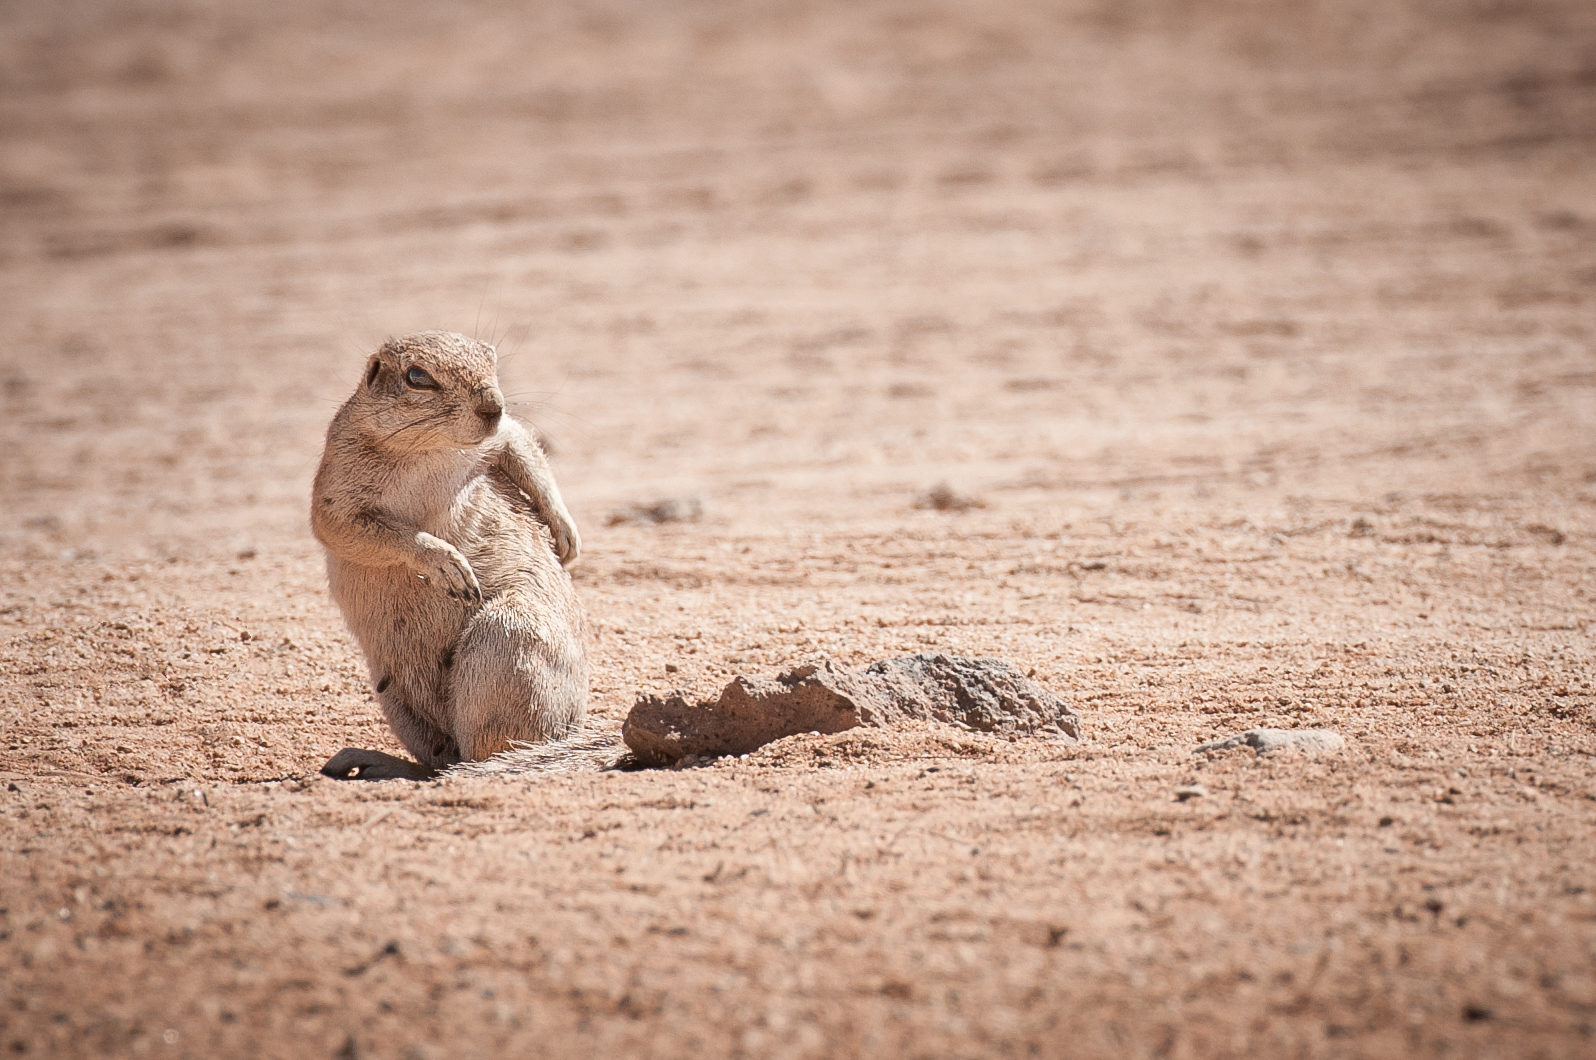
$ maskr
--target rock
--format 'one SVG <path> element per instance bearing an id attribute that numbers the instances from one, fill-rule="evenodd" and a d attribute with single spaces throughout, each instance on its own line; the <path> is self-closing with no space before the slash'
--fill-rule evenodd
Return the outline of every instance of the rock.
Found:
<path id="1" fill-rule="evenodd" d="M 651 505 L 632 505 L 612 512 L 606 522 L 611 526 L 631 523 L 658 524 L 682 522 L 697 522 L 702 518 L 704 507 L 702 501 L 696 497 L 675 497 L 664 499 Z"/>
<path id="2" fill-rule="evenodd" d="M 1007 662 L 993 658 L 949 657 L 941 654 L 900 657 L 873 663 L 862 675 L 873 683 L 877 696 L 891 704 L 880 712 L 886 716 L 869 723 L 881 725 L 904 719 L 934 720 L 962 725 L 982 732 L 1079 738 L 1079 718 L 1069 706 Z"/>
<path id="3" fill-rule="evenodd" d="M 731 680 L 717 700 L 688 704 L 682 696 L 640 697 L 624 723 L 623 738 L 642 766 L 671 765 L 690 755 L 700 757 L 745 754 L 775 740 L 800 733 L 831 734 L 859 726 L 890 727 L 912 720 L 935 720 L 993 733 L 1039 735 L 1072 740 L 1079 737 L 1079 717 L 1062 701 L 1001 660 L 924 655 L 885 660 L 857 673 L 828 660 L 807 663 L 780 674 L 775 681 L 759 681 L 742 675 Z"/>
<path id="4" fill-rule="evenodd" d="M 1198 798 L 1203 798 L 1209 795 L 1208 789 L 1199 783 L 1177 787 L 1174 791 L 1174 797 L 1176 801 L 1183 802 Z"/>
<path id="5" fill-rule="evenodd" d="M 1223 750 L 1244 746 L 1253 747 L 1260 755 L 1284 749 L 1295 749 L 1310 753 L 1324 753 L 1338 751 L 1344 748 L 1345 740 L 1342 736 L 1329 730 L 1313 729 L 1286 729 L 1255 728 L 1234 736 L 1204 743 L 1196 748 L 1194 753 Z"/>
<path id="6" fill-rule="evenodd" d="M 852 676 L 828 661 L 797 667 L 780 675 L 773 683 L 738 675 L 725 687 L 718 700 L 690 704 L 681 696 L 639 698 L 623 725 L 622 738 L 640 762 L 647 766 L 670 765 L 685 757 L 745 754 L 782 737 L 811 732 L 829 734 L 866 724 L 867 710 L 861 704 L 873 705 L 870 690 L 858 684 Z"/>
<path id="7" fill-rule="evenodd" d="M 923 509 L 960 512 L 985 507 L 985 503 L 978 499 L 956 493 L 948 483 L 942 482 L 934 486 L 925 494 L 916 500 L 915 507 Z"/>

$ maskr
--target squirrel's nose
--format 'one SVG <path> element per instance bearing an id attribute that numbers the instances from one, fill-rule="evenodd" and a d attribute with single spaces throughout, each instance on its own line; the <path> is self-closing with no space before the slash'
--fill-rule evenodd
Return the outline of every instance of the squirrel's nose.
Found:
<path id="1" fill-rule="evenodd" d="M 502 392 L 495 387 L 483 391 L 479 394 L 476 410 L 478 416 L 490 422 L 499 418 L 504 413 L 504 402 Z"/>

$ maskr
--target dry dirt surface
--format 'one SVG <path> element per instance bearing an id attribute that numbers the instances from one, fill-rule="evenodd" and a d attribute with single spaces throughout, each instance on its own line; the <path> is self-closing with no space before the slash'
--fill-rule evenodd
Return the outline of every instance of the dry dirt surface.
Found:
<path id="1" fill-rule="evenodd" d="M 1596 6 L 1586 1 L 501 3 L 7 0 L 0 12 L 0 1046 L 4 1057 L 1589 1057 L 1596 1054 L 1596 510 Z M 1006 658 L 1081 712 L 1082 741 L 1009 740 L 937 725 L 792 738 L 700 768 L 358 785 L 314 776 L 346 744 L 397 751 L 326 591 L 305 511 L 324 426 L 383 336 L 437 326 L 499 341 L 506 389 L 546 435 L 586 545 L 575 579 L 592 619 L 592 724 L 615 729 L 638 694 L 712 697 L 735 673 L 764 677 L 816 656 L 850 666 L 922 651 Z M 1256 727 L 1333 729 L 1344 751 L 1193 754 L 1196 745 Z"/>

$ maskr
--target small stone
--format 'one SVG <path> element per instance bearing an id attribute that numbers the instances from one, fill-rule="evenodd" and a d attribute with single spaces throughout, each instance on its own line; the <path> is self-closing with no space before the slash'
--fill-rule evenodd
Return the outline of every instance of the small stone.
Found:
<path id="1" fill-rule="evenodd" d="M 985 503 L 978 499 L 956 493 L 947 482 L 942 482 L 934 486 L 925 494 L 916 500 L 915 507 L 937 511 L 948 511 L 959 512 L 985 507 Z"/>
<path id="2" fill-rule="evenodd" d="M 1184 802 L 1194 799 L 1207 797 L 1209 793 L 1205 786 L 1198 784 L 1191 784 L 1175 788 L 1174 794 L 1175 801 Z"/>
<path id="3" fill-rule="evenodd" d="M 704 506 L 702 500 L 696 497 L 672 497 L 650 504 L 635 504 L 612 512 L 607 521 L 610 526 L 629 524 L 649 524 L 656 525 L 669 523 L 698 522 L 703 516 Z"/>
<path id="4" fill-rule="evenodd" d="M 1294 749 L 1309 753 L 1337 752 L 1345 747 L 1345 738 L 1329 730 L 1313 729 L 1289 729 L 1255 728 L 1237 735 L 1208 742 L 1198 746 L 1194 753 L 1223 750 L 1246 746 L 1254 748 L 1259 755 L 1285 749 Z"/>

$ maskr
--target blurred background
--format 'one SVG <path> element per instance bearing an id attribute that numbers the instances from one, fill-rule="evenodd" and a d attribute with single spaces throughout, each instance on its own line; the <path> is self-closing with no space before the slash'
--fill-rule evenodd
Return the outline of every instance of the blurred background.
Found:
<path id="1" fill-rule="evenodd" d="M 148 555 L 293 541 L 308 548 L 303 501 L 327 419 L 355 384 L 362 356 L 389 334 L 441 326 L 499 342 L 506 387 L 555 442 L 568 497 L 588 524 L 618 504 L 689 493 L 730 524 L 891 516 L 939 479 L 1008 507 L 1238 504 L 1252 499 L 1591 490 L 1596 254 L 1596 6 L 1579 0 L 1407 0 L 1403 2 L 468 2 L 8 0 L 0 25 L 0 555 Z"/>

